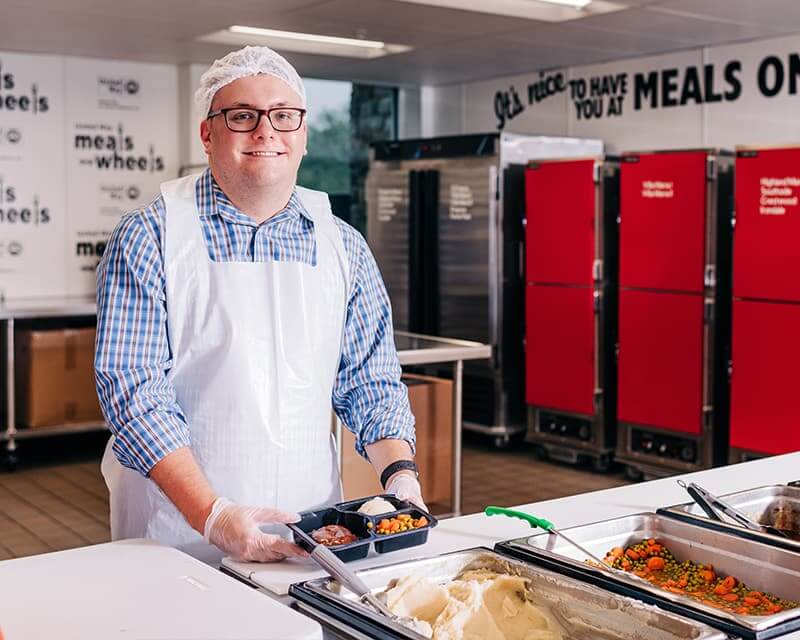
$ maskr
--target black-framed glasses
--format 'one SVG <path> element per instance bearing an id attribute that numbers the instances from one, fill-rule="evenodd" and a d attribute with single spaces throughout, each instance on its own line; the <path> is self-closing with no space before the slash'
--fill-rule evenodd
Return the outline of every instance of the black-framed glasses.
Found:
<path id="1" fill-rule="evenodd" d="M 207 116 L 208 119 L 218 115 L 224 115 L 225 122 L 228 129 L 234 132 L 249 132 L 258 128 L 262 118 L 265 114 L 274 130 L 280 132 L 292 132 L 298 130 L 302 124 L 306 109 L 291 107 L 276 107 L 268 109 L 263 109 L 239 107 L 228 107 L 209 112 Z"/>

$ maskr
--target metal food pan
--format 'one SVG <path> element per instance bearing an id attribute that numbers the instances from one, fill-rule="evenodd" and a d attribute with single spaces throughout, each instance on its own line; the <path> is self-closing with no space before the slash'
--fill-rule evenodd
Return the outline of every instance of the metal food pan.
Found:
<path id="1" fill-rule="evenodd" d="M 732 535 L 723 531 L 702 528 L 679 520 L 651 513 L 644 513 L 561 530 L 567 535 L 590 552 L 602 558 L 613 547 L 624 547 L 653 537 L 667 547 L 679 561 L 688 560 L 704 564 L 712 563 L 718 575 L 733 575 L 754 590 L 767 591 L 788 600 L 800 600 L 800 555 L 790 551 Z M 624 594 L 642 598 L 666 608 L 702 620 L 727 631 L 749 638 L 768 638 L 800 628 L 800 608 L 786 610 L 770 616 L 757 616 L 729 613 L 706 605 L 690 597 L 672 593 L 622 572 L 609 572 L 589 565 L 581 551 L 558 537 L 545 533 L 497 544 L 498 550 L 522 559 L 542 564 Z"/>
<path id="2" fill-rule="evenodd" d="M 728 520 L 724 514 L 719 515 L 723 520 L 711 520 L 695 502 L 689 502 L 659 509 L 658 513 L 683 520 L 702 527 L 726 531 L 740 536 L 778 546 L 800 553 L 800 487 L 793 485 L 770 485 L 728 494 L 720 495 L 726 502 L 760 524 L 772 526 L 785 531 L 789 538 L 762 532 L 750 530 Z"/>
<path id="3" fill-rule="evenodd" d="M 375 594 L 384 591 L 392 580 L 409 575 L 429 577 L 440 584 L 452 579 L 465 570 L 481 568 L 523 576 L 531 581 L 535 604 L 545 606 L 565 631 L 563 640 L 724 640 L 726 635 L 706 625 L 662 610 L 651 605 L 617 595 L 552 571 L 501 555 L 484 548 L 477 548 L 414 561 L 359 571 L 359 575 Z M 371 638 L 417 640 L 423 636 L 382 616 L 360 602 L 331 578 L 320 578 L 291 586 L 290 594 L 342 625 L 342 630 L 352 629 Z"/>

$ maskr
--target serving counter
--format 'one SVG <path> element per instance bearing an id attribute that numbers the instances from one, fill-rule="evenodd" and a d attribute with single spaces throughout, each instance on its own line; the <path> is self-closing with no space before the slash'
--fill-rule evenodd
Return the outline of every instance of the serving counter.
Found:
<path id="1" fill-rule="evenodd" d="M 771 484 L 786 484 L 800 478 L 800 452 L 735 465 L 563 498 L 520 506 L 520 510 L 548 519 L 561 529 L 646 512 L 655 512 L 658 508 L 686 502 L 686 491 L 677 484 L 678 479 L 695 482 L 718 495 Z M 474 514 L 441 521 L 437 527 L 431 531 L 426 545 L 380 556 L 371 554 L 363 560 L 348 564 L 356 570 L 430 557 L 477 547 L 493 548 L 497 543 L 536 533 L 524 522 L 514 519 Z M 271 565 L 240 563 L 225 559 L 222 564 L 224 570 L 284 602 L 289 602 L 288 589 L 291 584 L 325 576 L 311 561 L 297 560 Z M 780 636 L 788 640 L 800 640 L 800 631 Z M 800 600 L 800 582 L 796 594 L 786 594 Z M 302 605 L 303 610 L 310 615 L 319 615 Z"/>
<path id="2" fill-rule="evenodd" d="M 800 452 L 700 472 L 548 501 L 523 505 L 518 509 L 549 519 L 561 529 L 643 512 L 655 512 L 658 508 L 685 502 L 686 492 L 676 483 L 677 478 L 696 482 L 714 493 L 723 494 L 760 486 L 793 482 L 800 476 Z M 37 637 L 37 630 L 49 623 L 38 614 L 41 602 L 63 597 L 64 584 L 71 580 L 84 582 L 82 576 L 100 576 L 93 568 L 101 560 L 86 555 L 85 548 L 60 553 L 61 562 L 48 565 L 43 556 L 0 562 L 0 585 L 7 585 L 11 566 L 16 580 L 23 579 L 27 572 L 48 568 L 53 579 L 38 582 L 39 598 L 33 601 L 27 593 L 3 588 L 3 602 L 7 629 L 19 630 L 21 637 Z M 349 565 L 355 570 L 414 560 L 477 547 L 493 548 L 496 543 L 519 538 L 535 532 L 520 520 L 474 514 L 442 521 L 430 534 L 426 545 L 383 555 L 373 555 Z M 264 598 L 276 604 L 264 619 L 263 634 L 251 638 L 309 638 L 307 627 L 277 636 L 275 630 L 289 628 L 297 613 L 288 606 L 299 607 L 287 594 L 291 584 L 325 575 L 309 560 L 291 560 L 273 564 L 238 563 L 225 559 L 223 563 L 223 571 L 257 588 Z M 137 560 L 138 589 L 146 590 L 148 599 L 169 601 L 176 587 L 174 581 L 161 578 L 159 554 L 148 557 L 143 554 Z M 72 636 L 64 634 L 60 637 L 96 637 L 96 620 L 90 615 L 72 622 L 79 627 Z M 122 543 L 111 543 L 103 555 L 102 562 L 108 572 L 115 572 L 115 549 L 118 544 L 120 558 L 129 554 Z M 329 625 L 324 616 L 300 604 L 302 612 Z M 66 563 L 63 557 L 80 553 L 84 554 L 80 563 Z M 167 640 L 183 636 L 165 627 L 162 639 Z M 800 640 L 800 632 L 779 636 L 786 640 Z M 82 591 L 77 589 L 70 597 L 80 605 Z M 139 604 L 132 601 L 122 610 L 138 611 Z M 199 621 L 209 614 L 198 607 L 195 612 Z M 153 576 L 150 582 L 141 578 L 146 574 Z M 356 633 L 349 637 L 366 637 Z"/>

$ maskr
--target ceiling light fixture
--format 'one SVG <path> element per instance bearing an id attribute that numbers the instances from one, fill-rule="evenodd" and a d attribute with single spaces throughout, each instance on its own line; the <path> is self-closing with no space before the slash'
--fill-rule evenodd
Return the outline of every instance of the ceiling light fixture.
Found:
<path id="1" fill-rule="evenodd" d="M 394 1 L 462 11 L 466 11 L 548 22 L 561 22 L 581 20 L 590 16 L 618 11 L 628 8 L 628 0 L 493 0 L 489 3 L 485 0 L 394 0 Z"/>
<path id="2" fill-rule="evenodd" d="M 553 4 L 568 6 L 576 8 L 583 8 L 590 4 L 593 0 L 536 0 L 542 2 Z"/>
<path id="3" fill-rule="evenodd" d="M 252 45 L 266 45 L 277 50 L 323 55 L 355 58 L 370 59 L 412 50 L 410 46 L 386 43 L 381 41 L 285 31 L 238 25 L 234 25 L 225 29 L 199 37 L 197 41 L 237 46 Z"/>
<path id="4" fill-rule="evenodd" d="M 379 41 L 355 39 L 321 35 L 296 32 L 292 32 L 260 28 L 236 25 L 233 25 L 227 29 L 233 33 L 264 37 L 268 37 L 337 45 L 380 49 L 386 46 L 384 42 Z"/>

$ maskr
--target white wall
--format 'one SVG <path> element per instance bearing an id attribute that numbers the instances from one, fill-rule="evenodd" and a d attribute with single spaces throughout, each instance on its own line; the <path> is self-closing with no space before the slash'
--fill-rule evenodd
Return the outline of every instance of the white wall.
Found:
<path id="1" fill-rule="evenodd" d="M 206 65 L 164 65 L 0 52 L 0 241 L 0 295 L 9 298 L 93 294 L 94 268 L 108 235 L 124 212 L 146 204 L 157 194 L 160 182 L 176 176 L 181 165 L 206 163 L 198 135 L 199 113 L 194 109 L 193 92 Z M 527 74 L 474 83 L 402 89 L 400 96 L 400 136 L 423 137 L 493 131 L 500 127 L 497 104 L 504 101 L 502 128 L 511 132 L 603 138 L 610 151 L 689 147 L 800 143 L 800 35 L 783 38 Z M 580 111 L 579 88 L 585 85 L 589 102 L 601 106 L 601 116 L 588 118 Z M 656 81 L 657 105 L 636 86 L 652 77 Z M 117 156 L 122 159 L 104 168 L 99 162 Z M 603 96 L 591 95 L 593 82 L 596 90 L 609 89 Z M 686 104 L 669 104 L 685 92 Z M 776 87 L 776 70 L 783 71 L 783 83 Z M 86 141 L 85 135 L 92 135 L 91 149 Z"/>
<path id="2" fill-rule="evenodd" d="M 398 90 L 398 138 L 403 139 L 407 139 L 418 138 L 422 136 L 421 129 L 421 87 L 403 87 Z"/>
<path id="3" fill-rule="evenodd" d="M 544 134 L 602 138 L 610 151 L 692 147 L 711 145 L 731 148 L 737 145 L 789 143 L 800 141 L 800 35 L 735 45 L 690 50 L 676 53 L 499 78 L 482 82 L 423 88 L 421 96 L 421 129 L 426 136 L 495 131 L 502 127 L 495 108 L 498 100 L 508 102 L 503 130 L 516 133 Z M 783 69 L 784 83 L 774 97 L 767 96 L 759 87 L 759 71 L 767 68 L 766 79 L 772 89 L 777 64 Z M 643 87 L 651 77 L 656 80 L 657 105 L 651 107 L 649 95 L 641 92 L 637 109 L 637 79 Z M 603 113 L 600 117 L 587 117 L 583 102 L 588 99 L 590 105 L 597 103 Z M 582 101 L 578 94 L 581 86 L 587 87 Z M 685 104 L 670 104 L 678 101 L 685 92 Z M 597 91 L 604 95 L 592 95 L 592 81 Z M 764 62 L 771 55 L 776 59 Z"/>
<path id="4" fill-rule="evenodd" d="M 783 88 L 775 97 L 765 98 L 757 90 L 743 91 L 742 97 L 735 102 L 708 105 L 706 114 L 707 124 L 706 128 L 707 136 L 706 143 L 710 145 L 729 146 L 737 142 L 741 143 L 776 144 L 791 142 L 800 142 L 800 94 L 791 95 L 788 86 L 790 80 L 789 75 L 787 71 Z M 742 64 L 742 79 L 747 78 L 750 86 L 756 84 L 759 63 L 768 55 L 773 55 L 782 61 L 785 70 L 790 56 L 796 55 L 800 64 L 800 35 L 773 40 L 711 49 L 708 53 L 708 61 L 719 65 L 732 58 L 738 58 Z M 800 93 L 800 75 L 793 80 L 797 83 L 796 89 Z"/>
<path id="5" fill-rule="evenodd" d="M 194 93 L 199 85 L 201 75 L 207 70 L 207 65 L 192 64 L 179 67 L 179 99 L 180 129 L 180 166 L 195 165 L 205 165 L 208 161 L 199 137 L 199 124 L 202 118 L 196 106 L 194 99 Z M 184 114 L 190 114 L 187 118 Z"/>
<path id="6" fill-rule="evenodd" d="M 450 86 L 422 86 L 420 93 L 421 133 L 422 137 L 428 137 L 460 134 L 465 130 L 464 115 L 465 102 L 463 85 L 452 85 Z"/>
<path id="7" fill-rule="evenodd" d="M 122 215 L 151 201 L 161 182 L 176 175 L 178 166 L 177 66 L 68 57 L 0 52 L 0 259 L 0 297 L 19 298 L 89 295 L 95 292 L 95 269 L 108 237 Z"/>

